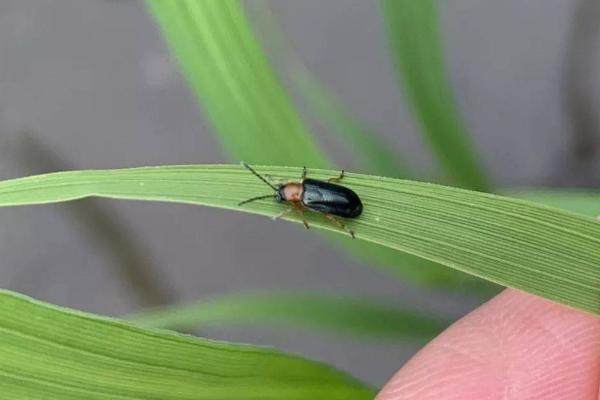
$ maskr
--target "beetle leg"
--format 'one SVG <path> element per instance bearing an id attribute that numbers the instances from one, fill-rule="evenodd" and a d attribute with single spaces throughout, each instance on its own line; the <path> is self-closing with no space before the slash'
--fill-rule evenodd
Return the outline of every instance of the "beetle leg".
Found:
<path id="1" fill-rule="evenodd" d="M 302 220 L 304 225 L 306 229 L 309 229 L 310 227 L 306 219 L 303 218 Z"/>
<path id="2" fill-rule="evenodd" d="M 273 220 L 277 220 L 294 211 L 296 211 L 301 215 L 302 219 L 302 221 L 306 229 L 310 228 L 308 223 L 306 219 L 304 217 L 304 212 L 303 208 L 295 203 L 293 205 L 279 214 L 272 217 Z"/>
<path id="3" fill-rule="evenodd" d="M 293 203 L 293 208 L 297 210 L 301 216 L 302 217 L 302 221 L 306 229 L 309 229 L 310 227 L 307 220 L 305 219 L 304 214 L 304 210 L 302 206 L 298 203 Z"/>
<path id="4" fill-rule="evenodd" d="M 330 214 L 324 214 L 326 218 L 327 218 L 335 223 L 342 229 L 350 234 L 353 239 L 355 238 L 355 236 L 354 231 L 353 231 L 347 227 L 344 223 Z"/>
<path id="5" fill-rule="evenodd" d="M 302 171 L 301 180 L 304 180 L 305 179 L 307 174 L 307 170 L 306 166 L 304 166 Z"/>
<path id="6" fill-rule="evenodd" d="M 338 176 L 329 178 L 328 181 L 329 182 L 338 182 L 343 179 L 345 175 L 345 171 L 343 170 L 341 170 L 341 172 Z"/>

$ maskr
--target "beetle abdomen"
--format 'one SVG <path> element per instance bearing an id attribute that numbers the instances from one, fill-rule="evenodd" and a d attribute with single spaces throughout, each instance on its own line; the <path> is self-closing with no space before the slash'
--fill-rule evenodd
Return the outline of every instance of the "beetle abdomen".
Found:
<path id="1" fill-rule="evenodd" d="M 310 179 L 304 179 L 303 184 L 304 188 L 302 198 L 302 204 L 306 207 L 312 210 L 347 218 L 354 218 L 359 216 L 362 211 L 362 204 L 357 194 L 349 188 L 328 182 Z"/>

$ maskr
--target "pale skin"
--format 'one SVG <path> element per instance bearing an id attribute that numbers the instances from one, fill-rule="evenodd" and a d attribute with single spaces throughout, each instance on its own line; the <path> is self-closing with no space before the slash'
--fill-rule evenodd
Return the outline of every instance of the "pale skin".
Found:
<path id="1" fill-rule="evenodd" d="M 508 289 L 454 324 L 430 343 L 400 369 L 385 386 L 375 399 L 379 400 L 600 400 L 600 318 L 583 312 L 514 290 Z"/>

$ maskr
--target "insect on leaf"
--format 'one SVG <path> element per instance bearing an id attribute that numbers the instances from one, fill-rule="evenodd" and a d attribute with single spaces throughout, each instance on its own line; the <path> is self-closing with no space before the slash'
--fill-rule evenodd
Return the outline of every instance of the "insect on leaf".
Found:
<path id="1" fill-rule="evenodd" d="M 594 219 L 526 201 L 432 184 L 366 175 L 348 173 L 343 182 L 363 199 L 364 210 L 359 218 L 347 221 L 348 226 L 355 231 L 357 238 L 421 257 L 502 285 L 512 287 L 594 313 L 600 313 L 600 224 Z M 138 200 L 179 202 L 217 207 L 272 216 L 282 212 L 283 205 L 268 199 L 238 207 L 239 200 L 251 197 L 264 190 L 264 184 L 240 165 L 190 165 L 137 168 L 133 169 L 63 172 L 16 179 L 0 182 L 0 206 L 49 203 L 93 196 Z M 255 167 L 259 173 L 292 178 L 297 176 L 297 168 L 281 167 Z M 339 228 L 313 212 L 308 219 L 312 226 L 340 233 Z M 330 170 L 309 170 L 314 179 L 324 179 L 336 173 Z"/>

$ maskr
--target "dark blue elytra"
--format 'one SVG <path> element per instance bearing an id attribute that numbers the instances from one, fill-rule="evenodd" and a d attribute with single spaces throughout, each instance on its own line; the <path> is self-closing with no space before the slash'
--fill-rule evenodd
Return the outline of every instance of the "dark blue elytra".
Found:
<path id="1" fill-rule="evenodd" d="M 302 181 L 303 185 L 303 190 L 302 203 L 305 207 L 315 211 L 334 215 L 346 218 L 357 218 L 362 212 L 362 202 L 356 193 L 350 189 L 346 187 L 329 182 L 306 178 Z"/>

